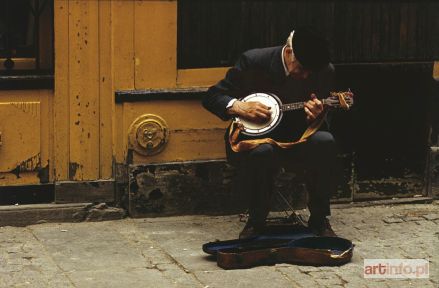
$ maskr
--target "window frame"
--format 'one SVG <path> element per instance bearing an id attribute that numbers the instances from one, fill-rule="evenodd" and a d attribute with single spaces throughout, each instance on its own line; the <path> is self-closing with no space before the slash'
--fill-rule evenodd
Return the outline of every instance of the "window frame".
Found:
<path id="1" fill-rule="evenodd" d="M 12 50 L 16 47 L 5 47 L 3 55 L 0 58 L 0 90 L 17 89 L 52 89 L 54 85 L 53 81 L 54 73 L 54 0 L 30 0 L 33 6 L 29 5 L 29 12 L 35 16 L 28 21 L 35 21 L 30 26 L 34 27 L 27 33 L 33 33 L 32 40 L 32 57 L 23 57 L 23 55 L 17 55 L 17 57 L 3 57 L 7 54 L 6 49 Z M 5 68 L 5 62 L 9 60 L 13 62 L 13 68 L 9 69 Z M 11 2 L 17 0 L 5 0 Z M 34 7 L 40 7 L 37 9 Z"/>

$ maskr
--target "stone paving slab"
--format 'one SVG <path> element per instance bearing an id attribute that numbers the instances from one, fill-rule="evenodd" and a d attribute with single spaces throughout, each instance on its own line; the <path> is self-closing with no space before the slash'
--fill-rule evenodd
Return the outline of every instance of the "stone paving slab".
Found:
<path id="1" fill-rule="evenodd" d="M 109 268 L 96 270 L 82 270 L 69 272 L 68 274 L 75 286 L 74 287 L 106 288 L 135 287 L 179 287 L 174 283 L 163 275 L 161 271 L 153 269 L 148 269 L 144 267 L 110 267 Z"/>
<path id="2" fill-rule="evenodd" d="M 209 288 L 234 287 L 238 288 L 269 287 L 292 287 L 292 283 L 281 273 L 270 267 L 254 267 L 256 268 L 241 270 L 227 270 L 229 271 L 218 270 L 196 271 L 195 274 L 202 283 L 208 283 Z"/>
<path id="3" fill-rule="evenodd" d="M 94 270 L 99 270 L 111 267 L 135 268 L 143 266 L 144 260 L 143 256 L 130 247 L 130 243 L 126 240 L 110 226 L 99 225 L 103 222 L 95 222 L 88 225 L 65 224 L 61 225 L 48 227 L 44 225 L 31 227 L 36 238 L 45 246 L 48 253 L 63 271 Z"/>
<path id="4" fill-rule="evenodd" d="M 34 236 L 30 228 L 1 227 L 0 230 L 0 287 L 74 287 L 68 278 L 59 268 L 57 264 L 46 251 L 46 247 L 39 241 Z"/>
<path id="5" fill-rule="evenodd" d="M 338 235 L 352 240 L 355 244 L 354 255 L 351 262 L 340 267 L 318 267 L 281 264 L 238 270 L 223 270 L 216 265 L 215 259 L 203 253 L 200 246 L 206 242 L 236 238 L 244 225 L 237 215 L 227 216 L 191 216 L 120 220 L 116 221 L 75 223 L 48 223 L 23 227 L 0 227 L 0 287 L 169 287 L 174 288 L 209 287 L 345 287 L 387 287 L 439 287 L 439 223 L 438 218 L 439 206 L 437 201 L 431 204 L 410 204 L 390 206 L 377 206 L 334 209 L 330 222 Z M 363 260 L 367 258 L 389 258 L 428 259 L 430 264 L 430 279 L 363 279 Z M 305 216 L 307 211 L 298 211 Z"/>

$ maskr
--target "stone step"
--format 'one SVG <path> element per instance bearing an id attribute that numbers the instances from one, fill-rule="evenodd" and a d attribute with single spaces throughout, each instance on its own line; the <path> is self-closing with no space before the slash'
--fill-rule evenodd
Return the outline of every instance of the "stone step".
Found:
<path id="1" fill-rule="evenodd" d="M 95 205 L 91 203 L 76 203 L 72 204 L 42 204 L 16 205 L 0 206 L 0 226 L 23 226 L 51 222 L 71 222 L 94 221 L 112 220 L 121 219 L 126 216 L 125 210 L 114 207 L 110 207 L 103 203 Z"/>

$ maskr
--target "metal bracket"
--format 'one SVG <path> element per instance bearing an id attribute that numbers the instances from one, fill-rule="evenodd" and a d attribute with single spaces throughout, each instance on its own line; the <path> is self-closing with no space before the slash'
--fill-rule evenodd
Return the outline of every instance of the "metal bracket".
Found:
<path id="1" fill-rule="evenodd" d="M 169 136 L 169 130 L 167 125 L 164 119 L 157 115 L 151 114 L 144 114 L 136 119 L 130 126 L 128 135 L 129 141 L 129 148 L 132 149 L 141 155 L 147 156 L 154 155 L 161 152 L 167 144 Z"/>

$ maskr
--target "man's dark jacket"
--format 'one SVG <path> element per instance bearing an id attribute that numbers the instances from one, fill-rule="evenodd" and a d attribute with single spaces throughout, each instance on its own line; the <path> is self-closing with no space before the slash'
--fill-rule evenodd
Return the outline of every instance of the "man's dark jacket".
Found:
<path id="1" fill-rule="evenodd" d="M 259 92 L 273 93 L 279 97 L 284 104 L 289 103 L 306 101 L 310 99 L 310 94 L 315 93 L 319 99 L 328 97 L 329 92 L 332 91 L 335 73 L 332 63 L 325 68 L 318 72 L 313 73 L 305 80 L 295 80 L 290 77 L 286 76 L 281 57 L 283 46 L 273 47 L 249 50 L 241 55 L 233 68 L 229 69 L 225 77 L 215 85 L 210 87 L 202 102 L 203 106 L 208 110 L 224 120 L 228 120 L 232 117 L 226 113 L 226 107 L 230 100 L 247 96 L 252 93 Z M 271 137 L 283 141 L 291 141 L 299 138 L 307 126 L 305 113 L 303 109 L 299 111 L 285 112 L 282 121 Z"/>

